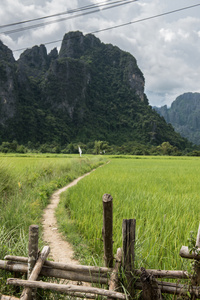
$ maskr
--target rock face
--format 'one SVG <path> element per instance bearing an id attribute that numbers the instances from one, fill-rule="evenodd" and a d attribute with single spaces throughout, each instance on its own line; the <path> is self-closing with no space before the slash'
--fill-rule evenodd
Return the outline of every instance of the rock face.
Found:
<path id="1" fill-rule="evenodd" d="M 15 100 L 17 96 L 17 81 L 16 70 L 15 61 L 11 50 L 7 47 L 0 41 L 0 113 L 0 125 L 4 125 L 7 119 L 13 117 L 16 110 L 15 105 Z"/>
<path id="2" fill-rule="evenodd" d="M 130 54 L 121 50 L 117 47 L 110 44 L 105 44 L 91 34 L 85 36 L 80 32 L 70 32 L 65 35 L 59 53 L 55 48 L 48 54 L 44 45 L 36 46 L 23 52 L 18 61 L 14 60 L 12 53 L 6 46 L 0 43 L 0 126 L 1 132 L 0 141 L 11 141 L 15 139 L 20 143 L 26 144 L 29 140 L 34 143 L 46 143 L 55 142 L 62 145 L 67 143 L 80 141 L 85 143 L 96 140 L 105 140 L 114 144 L 120 144 L 129 140 L 141 142 L 158 144 L 167 141 L 179 147 L 185 142 L 174 132 L 172 127 L 166 124 L 162 118 L 148 105 L 148 100 L 144 92 L 144 77 L 137 65 L 136 59 Z"/>
<path id="3" fill-rule="evenodd" d="M 184 137 L 185 137 L 189 140 L 195 144 L 200 145 L 200 93 L 189 93 L 191 92 L 178 96 L 174 102 L 172 103 L 171 108 L 167 108 L 167 105 L 160 108 L 155 108 L 158 113 L 165 118 L 167 122 L 172 124 L 176 131 L 180 133 Z"/>

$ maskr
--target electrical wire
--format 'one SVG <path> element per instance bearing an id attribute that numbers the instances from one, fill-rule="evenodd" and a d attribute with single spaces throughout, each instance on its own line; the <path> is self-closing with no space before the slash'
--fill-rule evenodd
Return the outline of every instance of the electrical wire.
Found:
<path id="1" fill-rule="evenodd" d="M 106 6 L 111 4 L 115 4 L 126 1 L 127 0 L 122 0 L 118 1 L 110 0 L 110 3 L 103 1 L 105 2 L 100 2 L 96 4 L 93 4 L 81 7 L 75 9 L 71 9 L 67 11 L 62 12 L 50 15 L 45 16 L 32 19 L 21 21 L 18 22 L 1 25 L 0 24 L 0 29 L 3 28 L 19 25 L 21 25 L 27 23 L 38 21 L 45 19 L 59 16 L 67 14 L 76 13 L 74 12 L 84 11 L 90 9 L 97 8 L 95 7 L 101 8 L 99 7 Z M 114 2 L 111 2 L 112 1 Z"/>
<path id="2" fill-rule="evenodd" d="M 0 34 L 11 34 L 19 32 L 36 28 L 41 27 L 52 24 L 64 21 L 75 18 L 80 17 L 94 13 L 99 12 L 99 8 L 88 12 L 87 12 L 68 17 L 57 19 L 55 20 L 37 24 L 24 27 L 15 29 L 2 32 Z M 121 6 L 134 2 L 139 1 L 137 0 L 128 0 L 124 1 L 120 0 L 122 1 L 116 1 L 116 3 L 118 3 L 113 5 L 114 1 L 110 6 L 101 8 L 101 11 L 106 10 L 117 7 Z"/>
<path id="3" fill-rule="evenodd" d="M 157 18 L 163 16 L 178 12 L 188 9 L 193 8 L 199 6 L 200 6 L 200 4 L 195 4 L 197 5 L 194 5 L 182 8 L 167 12 L 152 16 L 140 19 L 117 25 L 110 27 L 109 27 L 102 29 L 91 32 L 91 34 L 93 34 L 108 30 L 114 29 L 125 26 L 141 22 L 146 21 L 148 20 Z"/>
<path id="4" fill-rule="evenodd" d="M 109 30 L 118 28 L 130 25 L 141 22 L 157 18 L 163 16 L 164 16 L 175 13 L 185 10 L 190 9 L 195 7 L 200 6 L 200 4 L 198 4 L 194 5 L 185 7 L 170 11 L 160 14 L 159 14 L 152 16 L 140 19 L 133 21 L 132 21 L 125 23 L 106 28 L 93 31 L 86 34 L 94 34 Z M 62 39 L 58 39 L 60 40 L 51 41 L 51 42 L 44 43 L 44 45 L 54 44 L 62 41 Z M 28 48 L 23 48 L 19 49 L 13 50 L 13 52 L 22 51 Z M 70 37 L 69 39 L 76 38 L 76 36 L 72 36 L 74 37 Z M 78 38 L 81 35 L 77 35 Z"/>

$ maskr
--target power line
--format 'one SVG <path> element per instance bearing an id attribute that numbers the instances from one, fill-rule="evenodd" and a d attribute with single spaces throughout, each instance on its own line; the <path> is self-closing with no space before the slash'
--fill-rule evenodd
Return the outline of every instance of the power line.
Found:
<path id="1" fill-rule="evenodd" d="M 97 33 L 108 30 L 114 29 L 125 26 L 141 22 L 156 18 L 167 15 L 178 12 L 192 8 L 197 7 L 195 6 L 200 6 L 200 4 L 195 4 L 197 5 L 194 5 L 182 8 L 167 12 L 156 15 L 133 21 L 132 21 L 125 23 L 102 29 L 91 32 L 91 34 Z"/>
<path id="2" fill-rule="evenodd" d="M 2 32 L 0 34 L 11 34 L 19 32 L 36 28 L 41 27 L 55 23 L 56 23 L 79 17 L 87 15 L 94 13 L 99 12 L 99 9 L 96 9 L 91 11 L 79 14 L 77 14 L 73 16 L 62 18 L 55 20 L 37 24 L 24 27 L 15 29 Z M 134 2 L 135 2 L 139 0 L 128 0 L 124 1 L 120 0 L 122 1 L 116 1 L 116 3 L 118 3 L 113 5 L 114 1 L 111 6 L 105 7 L 104 7 L 100 10 L 106 10 L 124 5 Z"/>
<path id="3" fill-rule="evenodd" d="M 27 23 L 41 20 L 45 19 L 59 16 L 67 14 L 76 13 L 74 12 L 82 11 L 95 8 L 98 7 L 106 6 L 111 4 L 115 4 L 126 1 L 127 0 L 123 0 L 111 2 L 114 0 L 110 0 L 110 2 L 110 3 L 103 1 L 105 2 L 100 2 L 96 4 L 93 4 L 81 7 L 74 9 L 73 9 L 66 11 L 54 14 L 45 16 L 32 19 L 21 21 L 13 23 L 5 24 L 0 26 L 0 29 L 3 28 L 19 25 L 21 25 Z"/>
<path id="4" fill-rule="evenodd" d="M 196 5 L 189 6 L 174 10 L 170 11 L 160 14 L 144 18 L 133 21 L 132 21 L 125 23 L 109 27 L 102 29 L 98 29 L 100 30 L 93 31 L 87 34 L 92 34 L 99 33 L 105 31 L 122 27 L 130 25 L 141 22 L 157 18 L 163 16 L 178 12 L 192 8 L 199 6 L 200 6 L 200 4 L 196 4 Z M 46 45 L 57 43 L 62 41 L 62 39 L 58 40 L 45 43 L 43 44 Z M 13 52 L 20 51 L 27 49 L 28 48 L 23 48 L 19 49 L 13 50 Z M 69 39 L 76 38 L 76 36 L 72 36 L 74 37 L 70 37 Z M 78 34 L 77 37 L 79 36 Z"/>

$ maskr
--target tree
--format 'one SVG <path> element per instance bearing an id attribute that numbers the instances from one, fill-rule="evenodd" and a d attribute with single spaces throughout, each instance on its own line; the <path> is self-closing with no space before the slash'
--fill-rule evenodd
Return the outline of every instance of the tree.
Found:
<path id="1" fill-rule="evenodd" d="M 169 142 L 163 142 L 159 147 L 158 145 L 157 149 L 161 154 L 166 155 L 176 155 L 178 151 L 177 147 L 172 146 Z"/>

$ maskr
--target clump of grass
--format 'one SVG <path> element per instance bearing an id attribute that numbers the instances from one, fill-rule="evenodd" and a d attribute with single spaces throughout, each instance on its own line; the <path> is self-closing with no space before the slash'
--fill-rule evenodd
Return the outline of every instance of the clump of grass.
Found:
<path id="1" fill-rule="evenodd" d="M 17 228 L 12 229 L 10 230 L 5 227 L 6 226 L 1 226 L 0 229 L 0 257 L 2 258 L 6 255 L 21 255 L 26 256 L 27 254 L 28 235 L 25 233 L 23 229 L 20 229 L 18 233 L 18 231 Z"/>
<path id="2" fill-rule="evenodd" d="M 6 162 L 1 161 L 0 164 L 0 205 L 2 204 L 3 200 L 4 199 L 10 195 L 10 194 L 14 192 L 14 190 L 16 187 L 17 186 L 14 180 L 14 176 L 9 172 L 8 166 Z"/>

